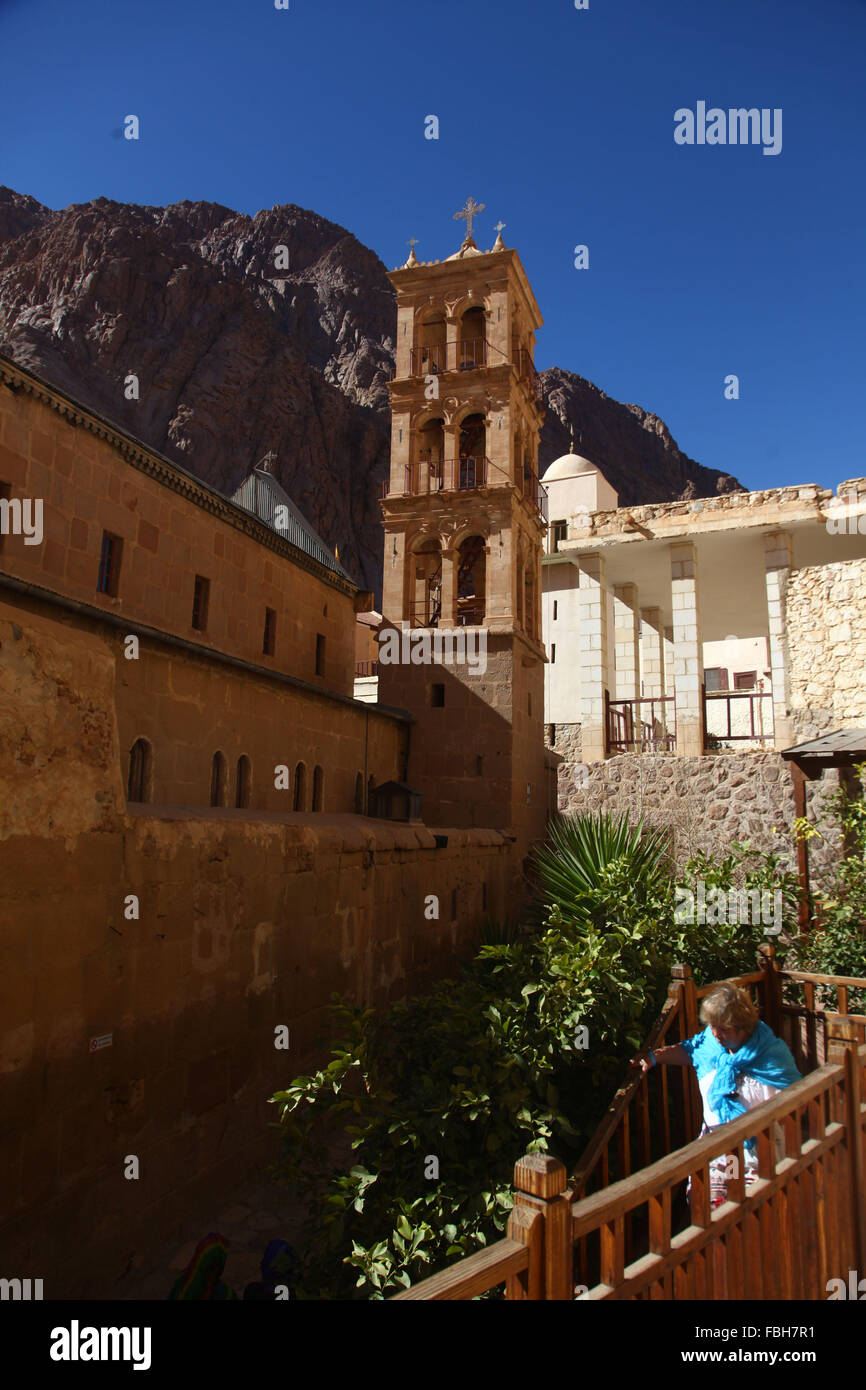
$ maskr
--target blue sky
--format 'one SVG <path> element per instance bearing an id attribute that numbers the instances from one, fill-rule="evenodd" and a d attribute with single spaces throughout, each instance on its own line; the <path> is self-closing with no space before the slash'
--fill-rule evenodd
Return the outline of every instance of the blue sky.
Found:
<path id="1" fill-rule="evenodd" d="M 470 193 L 487 207 L 477 226 L 478 245 L 490 246 L 499 217 L 526 267 L 546 321 L 538 336 L 536 366 L 559 365 L 588 377 L 609 394 L 660 415 L 686 453 L 755 487 L 814 481 L 829 486 L 866 471 L 863 446 L 866 0 L 687 0 L 591 0 L 583 11 L 570 0 L 294 0 L 279 12 L 271 0 L 86 0 L 0 0 L 7 136 L 0 154 L 0 181 L 55 208 L 100 196 L 155 206 L 187 198 L 212 200 L 249 213 L 280 203 L 296 202 L 346 226 L 392 267 L 406 257 L 406 238 L 417 235 L 421 259 L 441 258 L 457 248 L 462 227 L 452 217 Z M 674 111 L 716 106 L 782 109 L 782 150 L 765 156 L 760 145 L 676 145 Z M 116 135 L 130 112 L 141 118 L 138 143 Z M 424 139 L 425 116 L 439 117 L 439 141 Z M 573 268 L 577 244 L 589 246 L 589 270 Z M 739 400 L 724 399 L 727 375 L 739 377 Z"/>

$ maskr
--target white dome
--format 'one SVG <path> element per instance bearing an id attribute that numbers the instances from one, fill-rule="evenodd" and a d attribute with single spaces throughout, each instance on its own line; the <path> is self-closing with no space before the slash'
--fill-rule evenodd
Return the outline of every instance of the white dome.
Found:
<path id="1" fill-rule="evenodd" d="M 562 456 L 549 465 L 543 477 L 545 483 L 552 481 L 562 480 L 597 471 L 596 466 L 584 457 L 571 453 Z"/>

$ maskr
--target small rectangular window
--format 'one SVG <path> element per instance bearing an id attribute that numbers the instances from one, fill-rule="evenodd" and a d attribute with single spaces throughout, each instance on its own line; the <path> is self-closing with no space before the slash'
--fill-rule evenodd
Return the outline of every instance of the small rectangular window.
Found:
<path id="1" fill-rule="evenodd" d="M 735 673 L 734 678 L 734 686 L 735 690 L 750 690 L 755 688 L 757 681 L 757 671 Z"/>
<path id="2" fill-rule="evenodd" d="M 209 600 L 209 579 L 196 574 L 194 582 L 194 591 L 192 621 L 192 627 L 197 630 L 202 631 L 206 630 Z"/>
<path id="3" fill-rule="evenodd" d="M 445 686 L 441 683 L 434 683 L 431 687 L 431 706 L 435 708 L 440 708 L 445 706 Z"/>
<path id="4" fill-rule="evenodd" d="M 556 621 L 558 616 L 558 601 L 555 600 L 553 603 L 553 620 Z"/>
<path id="5" fill-rule="evenodd" d="M 556 658 L 556 644 L 554 643 L 551 648 L 551 662 L 555 664 Z"/>
<path id="6" fill-rule="evenodd" d="M 552 550 L 557 551 L 561 543 L 567 539 L 567 520 L 556 520 L 552 523 L 553 527 L 553 543 Z"/>
<path id="7" fill-rule="evenodd" d="M 708 692 L 727 691 L 728 687 L 728 671 L 724 668 L 708 668 L 704 670 L 704 680 L 705 690 Z"/>
<path id="8" fill-rule="evenodd" d="M 476 755 L 476 776 L 483 776 L 483 755 Z"/>
<path id="9" fill-rule="evenodd" d="M 266 606 L 263 642 L 263 653 L 267 655 L 274 655 L 275 649 L 276 611 Z"/>
<path id="10" fill-rule="evenodd" d="M 325 648 L 326 640 L 325 636 L 321 634 L 316 634 L 315 671 L 317 675 L 323 675 L 325 667 Z"/>
<path id="11" fill-rule="evenodd" d="M 118 592 L 119 576 L 122 550 L 122 539 L 104 530 L 102 539 L 97 587 L 98 591 L 112 597 L 116 597 Z"/>

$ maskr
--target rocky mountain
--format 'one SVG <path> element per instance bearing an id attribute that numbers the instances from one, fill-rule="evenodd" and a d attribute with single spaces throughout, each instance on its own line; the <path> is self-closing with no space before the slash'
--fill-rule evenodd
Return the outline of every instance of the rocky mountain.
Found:
<path id="1" fill-rule="evenodd" d="M 345 229 L 295 205 L 276 206 L 251 218 L 216 204 L 184 202 L 163 208 L 121 204 L 102 198 L 56 211 L 0 186 L 0 351 L 53 382 L 224 492 L 231 492 L 268 451 L 276 452 L 275 475 L 360 584 L 380 591 L 382 558 L 379 495 L 389 466 L 388 380 L 393 370 L 395 299 L 381 260 Z M 690 484 L 700 496 L 738 484 L 682 455 L 662 421 L 634 406 L 623 406 L 580 377 L 554 367 L 541 376 L 549 414 L 542 434 L 541 468 L 568 448 L 572 425 L 579 450 L 598 463 L 627 504 L 674 499 Z M 133 373 L 139 381 L 139 399 L 128 399 L 124 382 Z"/>

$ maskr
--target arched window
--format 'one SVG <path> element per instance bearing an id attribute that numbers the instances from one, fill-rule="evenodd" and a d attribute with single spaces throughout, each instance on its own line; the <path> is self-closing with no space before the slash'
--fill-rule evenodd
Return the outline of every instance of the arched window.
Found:
<path id="1" fill-rule="evenodd" d="M 210 806 L 224 806 L 226 801 L 227 764 L 226 759 L 222 752 L 218 751 L 213 755 L 210 788 Z"/>
<path id="2" fill-rule="evenodd" d="M 312 797 L 312 812 L 320 812 L 323 810 L 323 770 L 321 766 L 316 765 L 313 774 Z"/>
<path id="3" fill-rule="evenodd" d="M 458 475 L 455 481 L 458 490 L 471 490 L 486 484 L 486 423 L 484 415 L 475 413 L 465 417 L 461 423 L 459 431 L 459 450 Z"/>
<path id="4" fill-rule="evenodd" d="M 236 773 L 236 808 L 246 808 L 250 805 L 251 766 L 249 758 L 245 755 L 241 755 L 238 759 Z"/>
<path id="5" fill-rule="evenodd" d="M 358 772 L 355 780 L 354 803 L 354 812 L 357 814 L 363 814 L 364 806 L 364 781 L 362 772 Z"/>
<path id="6" fill-rule="evenodd" d="M 299 762 L 296 767 L 295 771 L 294 788 L 294 800 L 293 807 L 295 812 L 301 812 L 306 809 L 305 800 L 305 763 Z"/>
<path id="7" fill-rule="evenodd" d="M 147 802 L 150 798 L 152 762 L 152 752 L 150 743 L 142 738 L 138 738 L 130 749 L 127 788 L 127 801 L 142 803 Z"/>
<path id="8" fill-rule="evenodd" d="M 457 612 L 459 625 L 480 625 L 484 620 L 486 608 L 486 551 L 484 538 L 476 535 L 465 538 L 459 547 L 457 557 Z"/>

